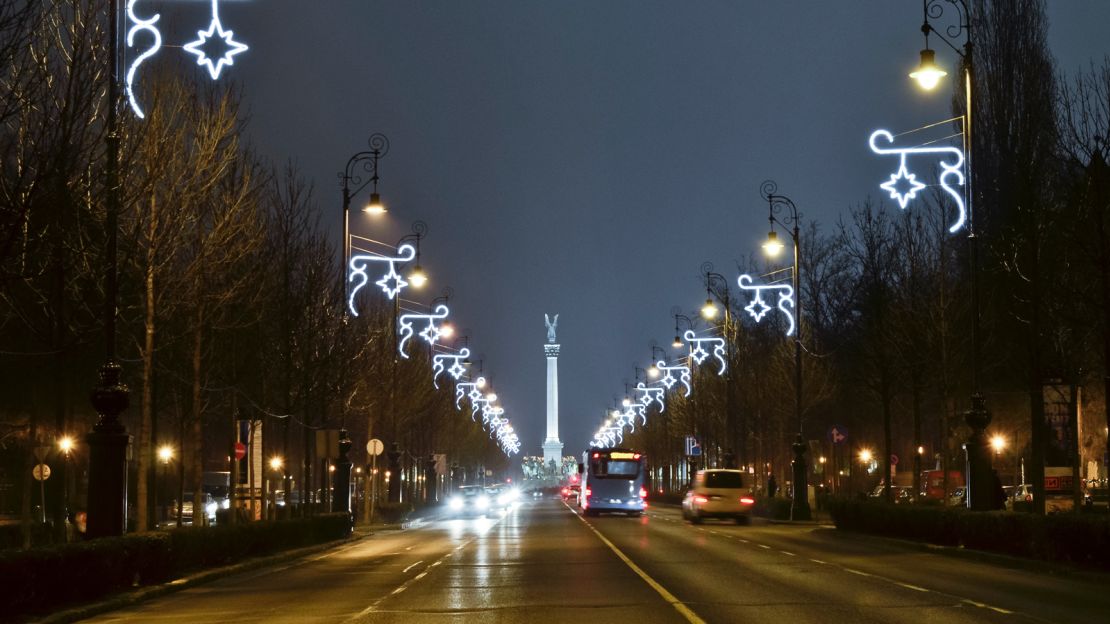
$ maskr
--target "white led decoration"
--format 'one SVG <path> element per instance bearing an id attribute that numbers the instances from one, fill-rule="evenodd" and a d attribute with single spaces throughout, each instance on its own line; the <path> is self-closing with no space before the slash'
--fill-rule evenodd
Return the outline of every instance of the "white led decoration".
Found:
<path id="1" fill-rule="evenodd" d="M 473 382 L 461 382 L 456 385 L 456 408 L 461 410 L 461 401 L 466 396 L 472 403 L 482 396 L 480 389 L 485 386 L 486 382 L 485 377 L 480 377 Z"/>
<path id="2" fill-rule="evenodd" d="M 665 389 L 656 387 L 648 387 L 642 382 L 638 382 L 634 391 L 642 393 L 639 398 L 639 403 L 646 408 L 653 400 L 658 403 L 660 412 L 665 411 L 665 404 L 663 400 Z"/>
<path id="3" fill-rule="evenodd" d="M 685 340 L 690 344 L 690 356 L 696 364 L 701 365 L 705 359 L 710 355 L 702 345 L 709 344 L 713 345 L 713 356 L 720 362 L 719 375 L 724 375 L 727 369 L 727 361 L 725 357 L 726 344 L 724 339 L 720 337 L 696 337 L 695 333 L 691 330 L 687 330 L 684 335 Z"/>
<path id="4" fill-rule="evenodd" d="M 218 15 L 218 0 L 212 0 L 212 19 L 207 30 L 197 31 L 198 39 L 183 46 L 186 51 L 197 56 L 197 64 L 206 67 L 212 79 L 218 79 L 223 67 L 234 63 L 233 57 L 247 50 L 248 46 L 234 40 L 232 31 L 223 28 Z M 223 54 L 213 62 L 213 57 L 209 57 L 203 48 L 209 40 L 215 38 L 222 39 L 226 48 Z"/>
<path id="5" fill-rule="evenodd" d="M 404 314 L 399 317 L 399 331 L 401 338 L 398 344 L 399 353 L 404 358 L 408 358 L 405 348 L 406 343 L 414 336 L 413 321 L 426 321 L 426 326 L 418 333 L 428 344 L 433 345 L 442 333 L 440 327 L 436 325 L 436 321 L 446 319 L 449 314 L 449 308 L 443 304 L 438 304 L 433 313 L 425 314 L 418 314 L 414 313 Z"/>
<path id="6" fill-rule="evenodd" d="M 739 276 L 738 281 L 741 290 L 754 291 L 754 296 L 751 302 L 744 308 L 758 324 L 768 312 L 774 309 L 763 300 L 762 295 L 763 291 L 778 291 L 777 309 L 784 314 L 789 322 L 789 326 L 784 335 L 793 336 L 796 328 L 793 310 L 795 308 L 793 287 L 788 284 L 775 284 L 755 285 L 750 275 L 744 274 Z"/>
<path id="7" fill-rule="evenodd" d="M 348 283 L 358 281 L 357 285 L 350 289 L 348 305 L 350 311 L 353 316 L 359 316 L 354 304 L 358 291 L 368 283 L 369 277 L 367 273 L 368 263 L 373 262 L 384 262 L 388 264 L 388 270 L 384 276 L 376 282 L 391 301 L 408 284 L 396 270 L 396 264 L 410 262 L 415 258 L 416 250 L 412 245 L 404 244 L 397 249 L 399 256 L 391 256 L 362 254 L 351 256 L 349 263 L 349 272 Z"/>
<path id="8" fill-rule="evenodd" d="M 462 363 L 466 359 L 470 356 L 470 352 L 468 348 L 464 347 L 456 354 L 436 354 L 433 358 L 433 385 L 437 390 L 439 387 L 437 381 L 439 375 L 445 371 L 456 380 L 460 379 L 466 370 Z M 451 365 L 446 367 L 445 363 L 450 359 Z"/>
<path id="9" fill-rule="evenodd" d="M 965 179 L 962 169 L 964 165 L 964 153 L 958 148 L 949 146 L 908 148 L 888 148 L 877 146 L 876 140 L 883 137 L 887 144 L 894 144 L 894 136 L 886 130 L 876 130 L 870 135 L 869 144 L 873 152 L 880 155 L 898 155 L 900 160 L 899 168 L 889 181 L 879 186 L 890 193 L 891 198 L 897 200 L 901 208 L 905 209 L 909 202 L 916 197 L 918 191 L 925 188 L 907 168 L 907 155 L 943 154 L 953 156 L 955 161 L 940 160 L 942 171 L 939 178 L 940 186 L 954 201 L 958 210 L 956 222 L 948 228 L 950 233 L 956 232 L 964 225 L 966 218 L 966 210 L 962 194 L 948 184 L 949 177 L 954 176 L 958 186 L 964 186 Z M 904 192 L 899 190 L 899 183 L 904 180 L 909 186 L 909 190 Z"/>
<path id="10" fill-rule="evenodd" d="M 683 365 L 667 366 L 665 361 L 659 360 L 656 365 L 657 369 L 664 374 L 659 381 L 669 390 L 677 383 L 681 382 L 685 388 L 684 397 L 689 397 L 692 391 L 691 382 L 691 372 L 689 366 Z M 679 378 L 676 380 L 673 374 L 675 372 L 679 372 Z"/>
<path id="11" fill-rule="evenodd" d="M 138 0 L 128 0 L 126 11 L 127 18 L 132 24 L 127 33 L 127 44 L 129 48 L 135 47 L 135 36 L 142 32 L 148 32 L 153 38 L 152 46 L 133 58 L 128 67 L 125 78 L 125 91 L 129 104 L 135 115 L 141 119 L 146 117 L 135 96 L 133 87 L 136 71 L 141 64 L 159 51 L 162 45 L 161 33 L 154 25 L 160 18 L 160 14 L 156 14 L 149 18 L 145 19 L 138 17 L 133 10 Z"/>

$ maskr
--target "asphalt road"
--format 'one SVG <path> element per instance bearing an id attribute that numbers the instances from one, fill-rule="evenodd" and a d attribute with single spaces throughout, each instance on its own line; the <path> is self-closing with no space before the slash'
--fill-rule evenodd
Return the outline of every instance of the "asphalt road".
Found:
<path id="1" fill-rule="evenodd" d="M 557 500 L 526 503 L 496 520 L 433 520 L 418 528 L 382 533 L 303 560 L 216 581 L 89 620 L 102 623 L 291 622 L 626 622 L 637 624 L 664 622 L 848 622 L 1104 622 L 1110 610 L 1110 575 L 1051 574 L 928 552 L 895 542 L 845 534 L 820 526 L 711 524 L 695 526 L 684 523 L 675 509 L 657 509 L 640 518 L 609 516 L 585 519 Z"/>

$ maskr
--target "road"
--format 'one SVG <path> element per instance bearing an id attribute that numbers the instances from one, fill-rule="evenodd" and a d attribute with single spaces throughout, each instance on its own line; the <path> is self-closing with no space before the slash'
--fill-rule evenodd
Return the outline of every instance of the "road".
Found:
<path id="1" fill-rule="evenodd" d="M 767 524 L 757 520 L 750 526 L 723 524 L 688 525 L 674 509 L 653 509 L 643 518 L 619 517 L 582 518 L 559 500 L 531 501 L 495 520 L 432 520 L 418 528 L 381 533 L 299 561 L 216 581 L 87 621 L 103 623 L 288 622 L 632 622 L 636 624 L 663 622 L 847 622 L 1101 622 L 1110 611 L 1110 575 L 1049 574 L 930 552 L 896 542 L 844 534 L 827 527 Z"/>

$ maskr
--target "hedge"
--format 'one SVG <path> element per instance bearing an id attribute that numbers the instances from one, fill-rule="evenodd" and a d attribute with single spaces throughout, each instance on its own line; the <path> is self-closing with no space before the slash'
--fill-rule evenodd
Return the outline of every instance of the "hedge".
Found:
<path id="1" fill-rule="evenodd" d="M 170 531 L 140 533 L 76 543 L 0 553 L 0 583 L 4 597 L 0 604 L 0 611 L 5 617 L 52 610 L 76 603 L 95 600 L 130 587 L 165 582 L 196 570 L 299 547 L 340 539 L 349 535 L 351 527 L 349 515 L 340 513 L 323 515 L 302 519 L 271 521 L 234 525 L 175 529 Z"/>
<path id="2" fill-rule="evenodd" d="M 830 501 L 829 508 L 837 528 L 854 531 L 972 549 L 1053 562 L 1062 562 L 1110 570 L 1110 518 L 1085 514 L 1052 514 L 1047 516 L 999 511 L 987 512 L 972 512 L 964 509 L 907 505 L 892 505 L 878 502 L 837 499 Z"/>

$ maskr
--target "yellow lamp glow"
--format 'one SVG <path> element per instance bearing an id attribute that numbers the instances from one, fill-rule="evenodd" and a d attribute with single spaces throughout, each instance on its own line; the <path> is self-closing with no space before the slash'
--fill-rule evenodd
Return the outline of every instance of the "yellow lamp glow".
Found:
<path id="1" fill-rule="evenodd" d="M 870 463 L 872 459 L 872 452 L 868 449 L 862 449 L 859 453 L 859 458 L 862 463 Z"/>
<path id="2" fill-rule="evenodd" d="M 60 438 L 58 443 L 61 451 L 67 455 L 71 452 L 74 447 L 74 439 L 69 436 L 65 436 Z"/>
<path id="3" fill-rule="evenodd" d="M 658 368 L 654 363 L 648 369 L 648 374 L 651 378 L 655 378 L 659 376 L 660 372 Z"/>
<path id="4" fill-rule="evenodd" d="M 172 460 L 174 454 L 173 447 L 166 445 L 162 445 L 157 452 L 158 457 L 161 462 L 165 464 Z"/>
<path id="5" fill-rule="evenodd" d="M 707 298 L 704 306 L 702 307 L 701 312 L 702 316 L 707 319 L 712 319 L 716 317 L 718 311 L 717 308 L 711 299 Z"/>
<path id="6" fill-rule="evenodd" d="M 918 82 L 919 86 L 926 90 L 931 90 L 935 88 L 939 82 L 948 73 L 936 66 L 935 59 L 935 52 L 930 49 L 925 49 L 921 51 L 921 59 L 920 64 L 917 70 L 908 75 Z"/>
<path id="7" fill-rule="evenodd" d="M 283 459 L 280 457 L 275 456 L 270 459 L 269 464 L 272 470 L 276 471 L 281 470 L 284 464 Z"/>
<path id="8" fill-rule="evenodd" d="M 453 326 L 450 322 L 446 322 L 440 326 L 440 331 L 441 337 L 445 338 L 449 338 L 454 335 L 454 330 Z"/>
<path id="9" fill-rule="evenodd" d="M 784 246 L 778 238 L 776 232 L 772 230 L 769 232 L 767 240 L 762 246 L 763 249 L 766 255 L 770 257 L 776 257 L 783 251 Z"/>
<path id="10" fill-rule="evenodd" d="M 991 437 L 990 442 L 991 446 L 996 453 L 1000 453 L 1006 448 L 1007 442 L 1003 436 L 999 435 L 995 435 Z"/>
<path id="11" fill-rule="evenodd" d="M 682 340 L 681 339 L 678 335 L 676 335 L 673 342 L 672 343 L 672 347 L 676 349 L 682 348 L 683 344 Z"/>
<path id="12" fill-rule="evenodd" d="M 421 266 L 417 265 L 413 270 L 409 277 L 410 283 L 416 288 L 421 288 L 427 283 L 428 279 Z"/>
<path id="13" fill-rule="evenodd" d="M 375 192 L 376 193 L 371 193 L 370 199 L 366 206 L 362 209 L 365 213 L 373 215 L 379 215 L 388 212 L 385 206 L 382 202 L 379 194 Z"/>

